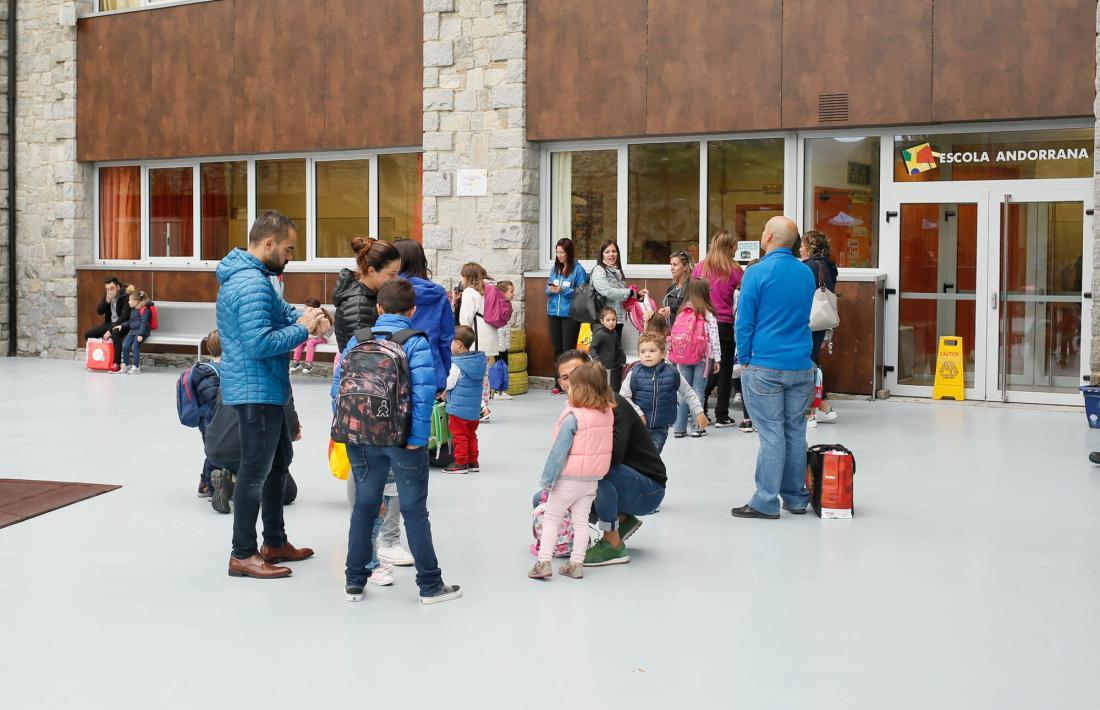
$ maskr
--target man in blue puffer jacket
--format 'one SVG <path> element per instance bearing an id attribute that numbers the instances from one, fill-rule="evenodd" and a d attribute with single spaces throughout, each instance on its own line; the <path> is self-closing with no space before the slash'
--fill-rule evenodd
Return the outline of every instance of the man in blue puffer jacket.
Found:
<path id="1" fill-rule="evenodd" d="M 223 354 L 220 372 L 222 401 L 238 410 L 241 446 L 241 461 L 233 496 L 233 536 L 229 575 L 267 579 L 290 576 L 290 568 L 274 566 L 279 562 L 304 560 L 314 553 L 308 548 L 297 549 L 286 540 L 283 515 L 283 495 L 292 450 L 285 410 L 290 394 L 288 365 L 290 352 L 311 335 L 328 329 L 327 319 L 321 309 L 309 309 L 301 316 L 277 294 L 269 278 L 280 274 L 293 255 L 298 231 L 293 221 L 274 210 L 261 215 L 250 229 L 248 250 L 234 249 L 218 265 L 216 273 L 220 286 L 216 305 L 217 323 Z M 256 520 L 262 505 L 264 547 L 257 549 Z"/>
<path id="2" fill-rule="evenodd" d="M 426 506 L 429 476 L 427 444 L 430 434 L 432 410 L 436 391 L 434 362 L 431 344 L 421 335 L 413 335 L 402 343 L 409 372 L 411 386 L 410 426 L 405 446 L 347 445 L 346 449 L 355 479 L 355 500 L 350 523 L 346 573 L 345 595 L 348 601 L 361 601 L 366 583 L 372 575 L 371 561 L 374 555 L 374 524 L 382 505 L 385 485 L 391 470 L 396 480 L 400 510 L 417 572 L 416 579 L 422 604 L 434 604 L 461 597 L 461 588 L 444 584 L 436 556 Z M 400 278 L 388 282 L 379 290 L 377 299 L 378 319 L 371 330 L 377 339 L 411 328 L 416 309 L 416 294 L 410 282 Z M 349 353 L 359 345 L 358 336 L 352 336 L 335 371 L 332 393 L 335 404 L 342 372 Z"/>

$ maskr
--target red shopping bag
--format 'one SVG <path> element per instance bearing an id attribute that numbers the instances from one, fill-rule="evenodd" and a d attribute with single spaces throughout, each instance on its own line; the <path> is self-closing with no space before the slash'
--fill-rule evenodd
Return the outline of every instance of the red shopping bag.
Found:
<path id="1" fill-rule="evenodd" d="M 107 340 L 93 339 L 88 339 L 86 346 L 86 369 L 96 371 L 109 371 L 114 362 L 114 345 L 112 340 L 108 338 Z"/>

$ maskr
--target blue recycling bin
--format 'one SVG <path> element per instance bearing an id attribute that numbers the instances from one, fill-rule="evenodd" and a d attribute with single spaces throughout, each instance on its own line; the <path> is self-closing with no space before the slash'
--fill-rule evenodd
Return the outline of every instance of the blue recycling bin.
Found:
<path id="1" fill-rule="evenodd" d="M 1086 414 L 1090 428 L 1100 428 L 1100 386 L 1080 386 L 1080 390 L 1084 397 Z"/>

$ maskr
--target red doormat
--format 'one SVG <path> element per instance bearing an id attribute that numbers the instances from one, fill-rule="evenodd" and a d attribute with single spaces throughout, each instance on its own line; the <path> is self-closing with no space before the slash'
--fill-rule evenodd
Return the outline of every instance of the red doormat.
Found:
<path id="1" fill-rule="evenodd" d="M 118 485 L 109 485 L 12 479 L 0 479 L 0 528 L 5 527 L 59 508 L 120 488 Z"/>

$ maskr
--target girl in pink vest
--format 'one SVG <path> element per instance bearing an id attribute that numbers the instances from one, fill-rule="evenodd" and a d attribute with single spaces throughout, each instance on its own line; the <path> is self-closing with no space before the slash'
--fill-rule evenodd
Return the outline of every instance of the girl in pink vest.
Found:
<path id="1" fill-rule="evenodd" d="M 549 491 L 537 561 L 528 576 L 533 579 L 546 579 L 552 576 L 550 560 L 554 550 L 559 529 L 566 510 L 570 512 L 574 530 L 574 540 L 569 562 L 559 569 L 560 574 L 578 579 L 583 577 L 583 564 L 588 536 L 587 523 L 599 481 L 608 473 L 612 455 L 615 396 L 608 384 L 608 373 L 600 363 L 587 363 L 570 372 L 568 386 L 569 402 L 556 423 L 553 442 L 540 481 L 542 488 Z"/>

